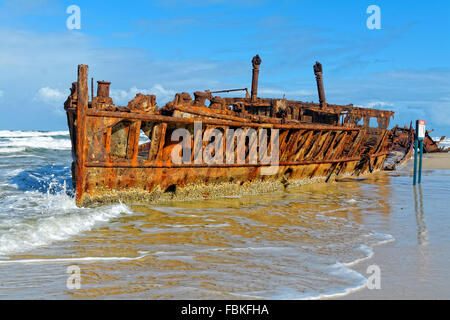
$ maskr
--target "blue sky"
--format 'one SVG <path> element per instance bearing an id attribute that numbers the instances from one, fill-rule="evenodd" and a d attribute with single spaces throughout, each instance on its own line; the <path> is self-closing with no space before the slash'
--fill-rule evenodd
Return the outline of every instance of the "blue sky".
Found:
<path id="1" fill-rule="evenodd" d="M 262 58 L 259 95 L 263 97 L 283 97 L 307 101 L 318 101 L 312 66 L 317 60 L 323 64 L 326 94 L 328 103 L 349 104 L 393 110 L 397 113 L 392 123 L 403 125 L 419 118 L 427 119 L 427 127 L 435 128 L 435 135 L 450 135 L 450 2 L 446 0 L 412 1 L 355 1 L 276 1 L 236 0 L 100 1 L 0 0 L 0 130 L 66 130 L 66 120 L 62 104 L 68 94 L 71 82 L 76 80 L 77 65 L 82 63 L 90 65 L 90 75 L 96 79 L 112 81 L 112 95 L 116 103 L 124 105 L 139 91 L 156 94 L 160 106 L 172 99 L 174 92 L 249 87 L 251 78 L 251 59 L 257 52 Z M 375 4 L 381 8 L 381 30 L 369 30 L 366 25 L 368 6 Z M 68 30 L 66 8 L 73 4 L 81 8 L 81 30 Z"/>

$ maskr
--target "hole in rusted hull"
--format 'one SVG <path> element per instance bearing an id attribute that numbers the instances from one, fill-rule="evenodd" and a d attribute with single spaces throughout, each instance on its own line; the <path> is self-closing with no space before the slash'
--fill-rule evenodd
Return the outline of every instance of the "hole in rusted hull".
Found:
<path id="1" fill-rule="evenodd" d="M 175 193 L 176 191 L 177 186 L 174 184 L 170 185 L 170 186 L 166 188 L 164 192 L 167 193 Z"/>

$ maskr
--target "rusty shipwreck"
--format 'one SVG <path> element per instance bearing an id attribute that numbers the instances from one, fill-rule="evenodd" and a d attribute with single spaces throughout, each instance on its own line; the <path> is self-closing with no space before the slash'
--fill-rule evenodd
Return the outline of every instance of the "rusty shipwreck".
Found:
<path id="1" fill-rule="evenodd" d="M 393 150 L 395 132 L 388 129 L 390 119 L 394 113 L 390 111 L 361 108 L 350 105 L 327 104 L 323 83 L 322 64 L 316 63 L 314 67 L 320 103 L 305 102 L 274 98 L 261 98 L 257 97 L 259 68 L 262 61 L 257 54 L 252 61 L 253 69 L 251 93 L 246 88 L 217 91 L 196 91 L 192 97 L 187 93 L 177 93 L 174 99 L 160 108 L 156 105 L 156 96 L 139 94 L 125 106 L 116 106 L 110 96 L 110 82 L 98 81 L 96 97 L 92 79 L 90 98 L 88 84 L 88 65 L 78 65 L 78 80 L 72 84 L 71 93 L 64 105 L 66 111 L 72 144 L 72 173 L 77 205 L 82 206 L 98 202 L 108 202 L 120 200 L 127 202 L 149 202 L 167 199 L 192 199 L 270 191 L 286 186 L 311 182 L 327 182 L 342 176 L 360 176 L 382 169 L 388 154 Z M 211 154 L 231 153 L 231 158 L 245 160 L 208 163 L 196 161 L 196 156 L 205 152 L 208 144 L 204 137 L 205 132 L 213 128 L 218 130 L 226 136 L 227 131 L 241 129 L 244 133 L 264 131 L 268 142 L 264 146 L 260 140 L 245 138 L 242 151 L 227 149 L 227 141 L 222 141 Z M 191 133 L 189 141 L 184 141 L 184 145 L 194 150 L 183 163 L 173 161 L 173 153 L 180 141 L 172 136 L 174 131 L 181 128 Z M 262 174 L 263 169 L 274 164 L 251 159 L 251 150 L 268 153 L 273 143 L 278 143 L 276 151 L 277 156 L 276 169 L 272 174 Z M 215 94 L 232 91 L 244 91 L 243 97 L 222 97 Z M 201 123 L 200 137 L 195 131 L 197 123 Z M 376 126 L 371 127 L 371 119 L 376 119 Z M 178 150 L 174 153 L 185 153 L 184 149 Z M 273 132 L 278 133 L 275 141 Z"/>

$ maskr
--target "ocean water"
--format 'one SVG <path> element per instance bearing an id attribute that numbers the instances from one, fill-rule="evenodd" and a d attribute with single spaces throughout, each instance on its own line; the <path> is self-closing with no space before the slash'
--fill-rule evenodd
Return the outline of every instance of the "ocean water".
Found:
<path id="1" fill-rule="evenodd" d="M 77 208 L 74 201 L 70 175 L 71 153 L 68 132 L 36 132 L 0 131 L 0 299 L 36 298 L 57 299 L 95 298 L 100 299 L 311 299 L 340 297 L 365 289 L 368 275 L 356 267 L 372 260 L 380 248 L 408 241 L 411 246 L 434 245 L 435 239 L 450 240 L 448 211 L 450 188 L 450 170 L 423 170 L 428 189 L 419 192 L 424 202 L 429 201 L 432 212 L 425 214 L 438 217 L 423 228 L 426 218 L 419 218 L 416 204 L 417 192 L 413 192 L 409 167 L 396 172 L 375 174 L 370 179 L 344 180 L 335 183 L 310 185 L 262 195 L 189 202 L 175 202 L 158 205 L 127 205 L 120 203 L 92 208 Z M 67 267 L 77 265 L 81 271 L 81 289 L 67 288 Z M 448 250 L 440 246 L 439 257 L 448 256 Z M 435 277 L 432 281 L 449 283 L 448 278 Z M 415 241 L 425 233 L 427 238 L 420 243 Z M 405 236 L 405 226 L 411 224 L 409 231 Z M 448 267 L 440 262 L 438 270 Z"/>
<path id="2" fill-rule="evenodd" d="M 450 138 L 448 137 L 447 136 L 444 140 L 439 143 L 439 147 L 440 146 L 450 147 Z M 440 137 L 431 137 L 436 141 L 440 141 Z"/>

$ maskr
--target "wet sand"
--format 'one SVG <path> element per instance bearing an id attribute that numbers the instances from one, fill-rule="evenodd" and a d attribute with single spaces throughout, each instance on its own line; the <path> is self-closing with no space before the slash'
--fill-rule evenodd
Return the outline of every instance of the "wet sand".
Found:
<path id="1" fill-rule="evenodd" d="M 411 186 L 413 206 L 409 209 L 405 206 L 399 208 L 401 212 L 397 214 L 399 224 L 395 230 L 389 228 L 396 241 L 377 248 L 373 258 L 358 265 L 352 269 L 365 274 L 369 265 L 379 265 L 381 273 L 381 290 L 365 288 L 340 299 L 450 299 L 450 249 L 448 248 L 450 227 L 449 213 L 450 201 L 448 197 L 450 193 L 448 182 L 450 173 L 450 153 L 424 154 L 423 164 L 424 172 L 422 185 L 415 187 Z M 408 164 L 406 168 L 411 175 L 413 165 L 413 159 Z M 442 184 L 439 191 L 435 189 L 437 184 Z"/>

